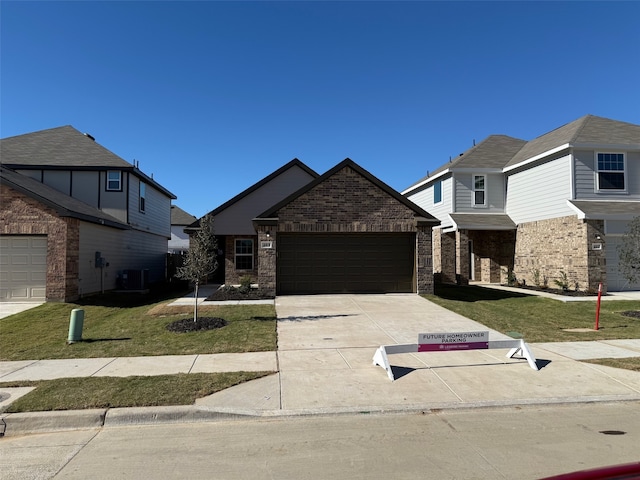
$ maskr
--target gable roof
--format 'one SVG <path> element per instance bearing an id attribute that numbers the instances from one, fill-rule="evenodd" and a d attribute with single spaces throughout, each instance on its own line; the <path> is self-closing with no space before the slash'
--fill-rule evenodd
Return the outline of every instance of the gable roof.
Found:
<path id="1" fill-rule="evenodd" d="M 527 142 L 523 140 L 504 135 L 491 135 L 485 139 L 448 163 L 443 165 L 405 190 L 403 194 L 423 185 L 448 170 L 461 169 L 502 169 Z"/>
<path id="2" fill-rule="evenodd" d="M 527 143 L 520 151 L 516 153 L 506 166 L 507 170 L 545 153 L 563 147 L 585 145 L 634 145 L 640 148 L 640 125 L 633 124 L 591 115 L 586 115 L 578 119 L 549 132 Z"/>
<path id="3" fill-rule="evenodd" d="M 406 198 L 389 186 L 348 158 L 347 158 L 328 171 L 311 182 L 261 214 L 257 216 L 255 220 L 274 218 L 278 211 L 285 206 L 323 182 L 328 178 L 332 176 L 346 167 L 349 167 L 361 175 L 370 182 L 401 203 L 417 214 L 421 221 L 427 222 L 436 225 L 440 223 L 439 220 Z"/>
<path id="4" fill-rule="evenodd" d="M 188 213 L 179 207 L 175 205 L 171 205 L 171 225 L 187 226 L 197 220 L 195 216 Z"/>
<path id="5" fill-rule="evenodd" d="M 232 198 L 207 214 L 209 215 L 216 216 L 225 210 L 256 191 L 284 173 L 292 168 L 297 167 L 301 169 L 315 179 L 319 176 L 318 173 L 313 170 L 297 158 L 295 158 L 269 175 Z M 196 229 L 200 227 L 200 218 L 194 222 L 189 224 L 185 231 Z"/>
<path id="6" fill-rule="evenodd" d="M 612 220 L 616 219 L 625 220 L 629 220 L 637 216 L 640 211 L 640 201 L 628 201 L 624 200 L 620 201 L 613 200 L 609 201 L 575 200 L 568 200 L 568 205 L 578 212 L 578 218 L 585 219 L 605 219 Z"/>
<path id="7" fill-rule="evenodd" d="M 176 199 L 175 195 L 131 164 L 96 142 L 90 135 L 81 133 L 71 125 L 59 127 L 11 137 L 0 139 L 0 159 L 3 165 L 13 169 L 70 169 L 81 170 L 114 169 L 130 171 L 144 181 L 171 198 Z"/>
<path id="8" fill-rule="evenodd" d="M 45 184 L 39 182 L 29 177 L 20 174 L 4 166 L 0 166 L 0 183 L 20 192 L 29 197 L 53 209 L 62 217 L 70 217 L 93 223 L 99 224 L 120 229 L 131 229 L 128 225 L 94 207 L 61 192 Z"/>

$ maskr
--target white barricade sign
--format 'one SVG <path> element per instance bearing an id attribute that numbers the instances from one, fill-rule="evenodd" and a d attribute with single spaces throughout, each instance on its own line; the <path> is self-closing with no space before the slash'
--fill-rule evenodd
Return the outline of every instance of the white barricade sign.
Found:
<path id="1" fill-rule="evenodd" d="M 391 380 L 395 379 L 388 357 L 389 354 L 430 352 L 461 351 L 467 350 L 488 349 L 510 349 L 505 357 L 512 358 L 518 353 L 525 358 L 532 369 L 539 370 L 535 358 L 529 349 L 527 344 L 521 339 L 489 341 L 489 331 L 481 331 L 477 332 L 419 333 L 417 344 L 404 344 L 380 346 L 376 351 L 373 358 L 373 364 L 383 367 Z"/>

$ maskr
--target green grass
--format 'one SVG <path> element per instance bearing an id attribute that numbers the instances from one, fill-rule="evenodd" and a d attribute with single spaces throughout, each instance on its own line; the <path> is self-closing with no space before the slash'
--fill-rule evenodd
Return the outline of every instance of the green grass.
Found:
<path id="1" fill-rule="evenodd" d="M 241 383 L 270 374 L 272 372 L 232 372 L 228 373 L 203 373 L 151 376 L 146 377 L 136 376 L 122 378 L 109 377 L 67 378 L 46 381 L 1 383 L 0 386 L 37 386 L 36 390 L 18 399 L 7 407 L 6 412 L 10 413 L 40 411 L 149 406 L 191 405 L 197 399 Z"/>
<path id="2" fill-rule="evenodd" d="M 466 286 L 436 285 L 435 294 L 424 297 L 441 306 L 481 323 L 490 328 L 506 334 L 519 333 L 528 343 L 539 342 L 552 342 L 640 338 L 640 319 L 624 316 L 620 312 L 632 310 L 640 310 L 640 301 L 601 301 L 599 330 L 593 330 L 595 322 L 596 301 L 562 302 L 557 300 L 531 295 L 527 295 L 474 286 Z M 570 332 L 566 329 L 586 328 L 592 330 L 587 332 Z"/>
<path id="3" fill-rule="evenodd" d="M 276 349 L 276 309 L 271 305 L 209 306 L 199 308 L 199 316 L 222 317 L 228 322 L 227 326 L 213 330 L 188 333 L 174 333 L 166 330 L 166 325 L 174 320 L 193 316 L 193 306 L 169 307 L 172 299 L 149 295 L 128 294 L 124 295 L 111 294 L 92 297 L 77 303 L 47 303 L 35 308 L 0 320 L 0 360 L 24 360 L 164 355 L 227 353 L 257 351 L 270 351 Z M 75 308 L 84 308 L 83 341 L 67 345 L 70 312 Z"/>
<path id="4" fill-rule="evenodd" d="M 630 370 L 640 372 L 640 357 L 630 357 L 628 358 L 616 358 L 598 359 L 584 360 L 585 362 L 590 363 L 603 365 L 618 368 Z"/>

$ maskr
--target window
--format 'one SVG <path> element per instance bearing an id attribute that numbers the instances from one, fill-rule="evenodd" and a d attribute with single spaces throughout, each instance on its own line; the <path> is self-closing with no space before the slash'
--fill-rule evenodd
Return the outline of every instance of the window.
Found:
<path id="1" fill-rule="evenodd" d="M 597 190 L 605 190 L 609 191 L 614 190 L 621 191 L 625 191 L 625 161 L 624 154 L 620 153 L 597 153 Z"/>
<path id="2" fill-rule="evenodd" d="M 139 208 L 140 212 L 145 212 L 146 192 L 146 184 L 142 182 L 140 182 L 139 201 Z"/>
<path id="3" fill-rule="evenodd" d="M 106 188 L 107 191 L 122 191 L 122 182 L 121 171 L 107 171 Z"/>
<path id="4" fill-rule="evenodd" d="M 439 181 L 434 184 L 434 194 L 433 203 L 436 204 L 441 202 L 442 200 L 442 183 L 443 182 Z"/>
<path id="5" fill-rule="evenodd" d="M 473 206 L 486 206 L 486 177 L 483 175 L 473 175 Z"/>
<path id="6" fill-rule="evenodd" d="M 235 266 L 236 270 L 253 270 L 253 239 L 235 239 Z"/>

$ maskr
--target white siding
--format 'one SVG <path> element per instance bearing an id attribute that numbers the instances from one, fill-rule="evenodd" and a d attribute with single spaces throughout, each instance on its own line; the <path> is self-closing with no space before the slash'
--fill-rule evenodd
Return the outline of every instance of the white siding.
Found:
<path id="1" fill-rule="evenodd" d="M 106 213 L 116 218 L 122 222 L 127 224 L 127 201 L 128 175 L 125 173 L 122 174 L 123 191 L 106 191 L 106 172 L 100 172 L 100 204 L 99 208 Z"/>
<path id="2" fill-rule="evenodd" d="M 454 173 L 456 189 L 455 190 L 455 213 L 504 213 L 505 183 L 504 174 L 484 174 L 480 171 L 475 173 Z M 485 187 L 485 194 L 487 202 L 487 207 L 473 206 L 472 202 L 473 198 L 473 175 L 485 175 L 486 180 Z"/>
<path id="3" fill-rule="evenodd" d="M 297 166 L 288 169 L 266 184 L 236 202 L 215 216 L 214 231 L 215 235 L 255 235 L 255 230 L 252 223 L 252 219 L 310 182 L 315 178 Z"/>
<path id="4" fill-rule="evenodd" d="M 187 250 L 189 247 L 189 235 L 184 232 L 185 226 L 179 225 L 180 226 L 175 225 L 171 227 L 171 237 L 168 243 L 168 247 L 169 251 L 178 251 Z"/>
<path id="5" fill-rule="evenodd" d="M 415 193 L 410 194 L 407 198 L 420 207 L 438 219 L 442 222 L 450 222 L 448 214 L 453 212 L 453 192 L 452 190 L 453 180 L 450 176 L 442 180 L 442 202 L 434 205 L 434 190 L 433 183 L 428 184 Z"/>
<path id="6" fill-rule="evenodd" d="M 571 156 L 566 156 L 509 176 L 507 193 L 506 212 L 516 224 L 545 219 L 574 215 L 575 211 L 569 208 L 566 200 L 571 198 Z"/>
<path id="7" fill-rule="evenodd" d="M 149 283 L 163 281 L 165 277 L 167 238 L 134 230 L 119 230 L 85 222 L 80 223 L 79 287 L 81 295 L 98 292 L 102 290 L 111 290 L 117 288 L 117 279 L 123 270 L 134 270 L 149 269 Z M 108 265 L 102 269 L 95 266 L 95 254 L 98 250 Z"/>
<path id="8" fill-rule="evenodd" d="M 147 183 L 145 191 L 145 211 L 141 212 L 139 206 L 139 196 L 141 180 L 133 175 L 129 175 L 129 224 L 136 229 L 158 234 L 163 235 L 168 239 L 171 233 L 171 199 L 161 192 L 157 190 L 151 185 Z"/>
<path id="9" fill-rule="evenodd" d="M 627 174 L 626 179 L 627 192 L 622 194 L 614 192 L 608 193 L 596 191 L 596 151 L 592 150 L 580 150 L 574 151 L 575 176 L 575 189 L 576 193 L 575 198 L 579 200 L 584 199 L 591 199 L 604 200 L 608 199 L 619 200 L 640 200 L 640 152 L 622 152 L 605 148 L 596 150 L 604 153 L 613 152 L 625 153 Z"/>

